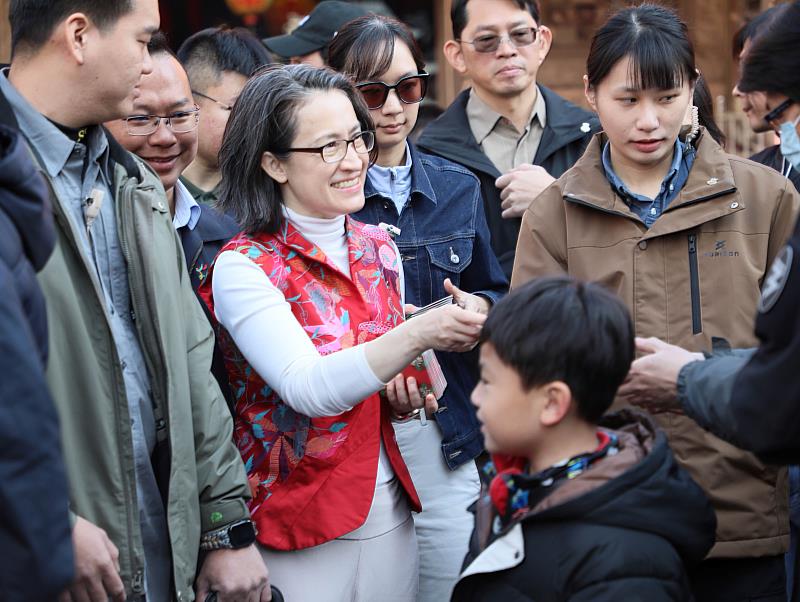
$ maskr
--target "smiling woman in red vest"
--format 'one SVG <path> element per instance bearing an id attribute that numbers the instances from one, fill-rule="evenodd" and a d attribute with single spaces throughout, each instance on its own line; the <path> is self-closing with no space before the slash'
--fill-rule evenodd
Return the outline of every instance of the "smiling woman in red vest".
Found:
<path id="1" fill-rule="evenodd" d="M 290 600 L 415 600 L 418 564 L 411 510 L 420 511 L 418 498 L 394 438 L 390 406 L 377 393 L 425 349 L 460 351 L 473 347 L 485 316 L 450 305 L 404 322 L 402 270 L 398 252 L 388 233 L 346 217 L 364 206 L 364 177 L 374 149 L 373 125 L 362 99 L 343 75 L 305 66 L 286 66 L 261 71 L 246 84 L 231 114 L 219 157 L 223 176 L 220 207 L 236 217 L 245 230 L 223 247 L 203 288 L 204 299 L 219 323 L 218 331 L 235 399 L 235 437 L 247 469 L 254 497 L 251 506 L 261 548 L 273 580 Z M 424 403 L 436 406 L 430 395 Z"/>

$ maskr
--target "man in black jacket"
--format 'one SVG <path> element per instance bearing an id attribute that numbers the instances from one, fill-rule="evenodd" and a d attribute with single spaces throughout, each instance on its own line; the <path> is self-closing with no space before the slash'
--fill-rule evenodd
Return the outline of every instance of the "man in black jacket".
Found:
<path id="1" fill-rule="evenodd" d="M 734 41 L 734 50 L 740 59 L 744 59 L 756 38 L 770 28 L 773 23 L 780 19 L 789 4 L 778 4 L 759 14 L 746 24 L 742 28 Z M 774 132 L 775 128 L 765 119 L 776 106 L 769 106 L 765 92 L 742 93 L 736 85 L 733 90 L 733 95 L 739 98 L 743 110 L 753 131 L 757 133 Z M 800 191 L 800 171 L 784 158 L 780 148 L 780 144 L 774 144 L 751 156 L 750 160 L 766 165 L 780 172 L 792 182 L 796 188 Z"/>
<path id="2" fill-rule="evenodd" d="M 50 257 L 55 244 L 55 233 L 45 185 L 33 164 L 25 145 L 16 131 L 0 126 L 0 444 L 0 507 L 4 508 L 0 522 L 0 548 L 3 558 L 0 568 L 0 598 L 11 600 L 53 600 L 73 579 L 73 553 L 68 511 L 68 497 L 57 414 L 46 384 L 44 370 L 48 351 L 45 301 L 35 276 Z"/>
<path id="3" fill-rule="evenodd" d="M 218 252 L 240 229 L 233 219 L 211 207 L 199 204 L 179 177 L 196 156 L 198 147 L 198 124 L 200 117 L 199 109 L 194 104 L 187 73 L 168 45 L 165 36 L 158 32 L 147 46 L 153 62 L 153 72 L 143 76 L 140 85 L 140 93 L 134 105 L 134 116 L 106 123 L 108 130 L 124 148 L 145 160 L 159 176 L 164 187 L 174 226 L 180 237 L 192 286 L 195 292 L 207 276 L 209 267 Z M 215 343 L 212 370 L 231 411 L 233 400 L 221 352 Z M 168 119 L 158 118 L 158 122 L 142 119 L 142 115 L 169 115 Z M 199 303 L 211 322 L 206 305 Z"/>
<path id="4" fill-rule="evenodd" d="M 553 33 L 540 20 L 538 5 L 534 0 L 454 0 L 451 11 L 454 39 L 446 42 L 444 48 L 445 56 L 452 67 L 471 81 L 472 88 L 461 93 L 443 115 L 427 127 L 417 143 L 425 151 L 445 157 L 470 169 L 480 180 L 494 250 L 506 274 L 510 278 L 522 214 L 539 193 L 571 166 L 582 154 L 592 134 L 599 130 L 599 122 L 592 114 L 570 103 L 545 87 L 536 84 L 536 75 L 550 48 Z"/>

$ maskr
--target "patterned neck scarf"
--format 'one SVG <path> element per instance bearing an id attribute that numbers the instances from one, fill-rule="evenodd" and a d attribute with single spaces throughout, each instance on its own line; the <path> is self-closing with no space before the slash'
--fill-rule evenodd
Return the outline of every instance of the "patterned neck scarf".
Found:
<path id="1" fill-rule="evenodd" d="M 558 486 L 566 480 L 573 479 L 584 472 L 594 463 L 607 456 L 614 455 L 620 450 L 617 435 L 597 431 L 598 447 L 593 451 L 575 456 L 535 474 L 528 474 L 528 462 L 526 458 L 496 455 L 485 465 L 483 471 L 489 482 L 489 493 L 496 515 L 492 528 L 495 534 L 505 529 L 509 524 L 527 514 Z"/>

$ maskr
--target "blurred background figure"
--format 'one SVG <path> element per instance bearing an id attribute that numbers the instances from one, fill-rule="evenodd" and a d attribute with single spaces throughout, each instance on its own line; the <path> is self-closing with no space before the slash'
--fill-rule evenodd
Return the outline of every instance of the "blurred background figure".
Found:
<path id="1" fill-rule="evenodd" d="M 233 105 L 248 77 L 261 67 L 272 62 L 272 57 L 260 40 L 248 30 L 240 27 L 232 28 L 224 26 L 204 29 L 191 36 L 178 48 L 177 55 L 187 73 L 195 103 L 200 109 L 197 155 L 182 174 L 181 180 L 196 201 L 202 205 L 213 205 L 218 197 L 218 188 L 221 177 L 218 162 L 218 155 L 225 127 Z"/>
<path id="2" fill-rule="evenodd" d="M 0 520 L 0 598 L 19 601 L 53 600 L 73 579 L 73 552 L 68 510 L 69 504 L 58 417 L 46 383 L 44 370 L 48 355 L 48 336 L 45 300 L 36 279 L 36 272 L 42 269 L 54 249 L 56 238 L 46 186 L 33 164 L 24 141 L 16 131 L 0 125 L 0 291 L 0 423 L 0 506 L 3 510 Z"/>
<path id="3" fill-rule="evenodd" d="M 733 89 L 732 94 L 739 99 L 751 129 L 755 132 L 778 132 L 778 128 L 768 119 L 780 116 L 785 106 L 771 116 L 770 113 L 779 109 L 780 104 L 768 100 L 766 90 L 751 89 L 746 93 L 742 91 L 739 83 Z M 785 17 L 789 4 L 782 3 L 772 7 L 756 16 L 741 28 L 734 40 L 734 52 L 740 61 L 744 62 L 755 41 L 771 29 L 773 25 Z M 800 190 L 800 170 L 784 157 L 780 144 L 771 144 L 749 158 L 754 161 L 771 167 L 792 181 L 796 189 Z M 763 77 L 758 80 L 763 83 Z"/>
<path id="4" fill-rule="evenodd" d="M 353 3 L 334 0 L 325 0 L 316 6 L 312 12 L 300 22 L 299 26 L 290 34 L 267 38 L 262 41 L 271 52 L 288 60 L 292 63 L 303 63 L 318 67 L 324 67 L 327 63 L 328 47 L 340 28 L 346 23 L 358 17 L 368 14 L 366 9 Z"/>

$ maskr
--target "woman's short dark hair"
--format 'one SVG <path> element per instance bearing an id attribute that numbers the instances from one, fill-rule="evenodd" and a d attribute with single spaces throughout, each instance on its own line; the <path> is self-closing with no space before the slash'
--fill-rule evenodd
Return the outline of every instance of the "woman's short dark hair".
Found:
<path id="1" fill-rule="evenodd" d="M 343 26 L 329 46 L 328 64 L 332 69 L 347 74 L 356 82 L 369 81 L 386 72 L 390 67 L 394 56 L 395 40 L 400 39 L 409 49 L 419 72 L 423 71 L 425 66 L 423 54 L 409 28 L 402 22 L 393 18 L 371 14 L 352 20 Z"/>
<path id="2" fill-rule="evenodd" d="M 296 114 L 312 93 L 339 90 L 346 94 L 352 104 L 362 131 L 375 130 L 365 103 L 348 78 L 328 69 L 320 69 L 306 65 L 276 65 L 264 68 L 251 77 L 242 90 L 228 120 L 219 154 L 222 178 L 218 205 L 223 211 L 232 214 L 247 233 L 265 232 L 274 234 L 283 222 L 280 186 L 261 167 L 262 153 L 270 152 L 280 159 L 286 159 L 289 155 L 284 151 L 293 145 L 297 129 Z M 377 146 L 369 155 L 373 163 L 377 156 Z"/>
<path id="3" fill-rule="evenodd" d="M 726 143 L 726 137 L 714 119 L 714 114 L 713 99 L 710 91 L 703 77 L 698 77 L 695 83 L 693 99 L 693 104 L 697 107 L 699 124 L 707 129 L 708 134 L 721 146 L 724 147 Z"/>
<path id="4" fill-rule="evenodd" d="M 468 16 L 467 7 L 469 0 L 453 0 L 451 8 L 451 20 L 454 38 L 459 40 L 468 22 Z M 536 23 L 540 25 L 540 12 L 538 0 L 510 0 L 519 8 L 523 10 L 527 10 L 531 15 Z"/>
<path id="5" fill-rule="evenodd" d="M 798 42 L 800 38 L 800 2 L 796 1 L 781 13 L 780 18 L 774 21 L 768 30 L 756 38 L 745 56 L 742 66 L 742 72 L 738 87 L 741 92 L 751 92 L 755 91 L 779 93 L 785 95 L 796 102 L 800 102 L 800 51 L 798 51 Z"/>
<path id="6" fill-rule="evenodd" d="M 630 80 L 637 89 L 670 89 L 682 86 L 684 81 L 694 82 L 697 76 L 693 46 L 688 36 L 687 28 L 674 11 L 659 5 L 644 4 L 623 9 L 612 15 L 593 37 L 587 63 L 588 84 L 592 87 L 597 87 L 619 61 L 627 57 L 631 58 Z"/>
<path id="7" fill-rule="evenodd" d="M 628 310 L 620 299 L 598 284 L 583 282 L 568 276 L 538 278 L 516 289 L 497 303 L 490 312 L 481 332 L 480 340 L 491 344 L 501 361 L 518 373 L 524 388 L 529 389 L 554 381 L 562 381 L 569 386 L 579 414 L 587 421 L 595 424 L 611 405 L 618 389 L 628 372 L 634 357 L 634 329 Z"/>

